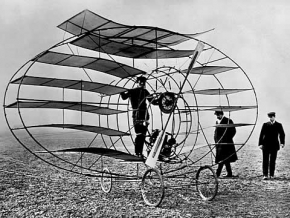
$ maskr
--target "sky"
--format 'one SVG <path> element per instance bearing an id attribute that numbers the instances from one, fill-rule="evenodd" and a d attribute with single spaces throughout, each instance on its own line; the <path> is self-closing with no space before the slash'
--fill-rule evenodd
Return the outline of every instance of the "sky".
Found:
<path id="1" fill-rule="evenodd" d="M 1 0 L 0 25 L 1 29 L 0 40 L 1 45 L 0 54 L 0 98 L 2 102 L 6 86 L 12 76 L 23 64 L 36 55 L 62 40 L 64 32 L 56 27 L 56 26 L 80 12 L 86 9 L 121 24 L 155 26 L 182 33 L 191 33 L 200 32 L 214 28 L 215 30 L 200 37 L 204 41 L 209 43 L 225 53 L 241 66 L 251 80 L 257 94 L 259 109 L 259 114 L 257 123 L 254 133 L 251 138 L 252 142 L 257 143 L 257 139 L 262 123 L 268 121 L 267 112 L 276 111 L 277 120 L 283 124 L 286 135 L 286 144 L 288 136 L 287 132 L 290 127 L 290 121 L 288 117 L 290 106 L 289 72 L 290 64 L 288 60 L 290 49 L 290 42 L 289 38 L 290 32 L 290 2 L 286 0 L 279 0 L 275 1 L 269 0 L 238 1 L 222 0 L 184 0 L 180 1 L 170 0 L 147 1 L 141 0 L 46 0 Z M 0 108 L 0 133 L 8 130 L 4 116 L 3 109 Z"/>

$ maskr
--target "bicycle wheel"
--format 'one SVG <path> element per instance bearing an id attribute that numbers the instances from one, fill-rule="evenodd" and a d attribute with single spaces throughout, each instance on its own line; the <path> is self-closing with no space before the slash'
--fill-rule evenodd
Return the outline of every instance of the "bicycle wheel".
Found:
<path id="1" fill-rule="evenodd" d="M 109 193 L 112 189 L 112 176 L 110 170 L 108 168 L 104 168 L 102 174 L 101 179 L 100 177 L 100 182 L 102 190 L 106 193 Z"/>
<path id="2" fill-rule="evenodd" d="M 142 196 L 144 201 L 147 205 L 156 207 L 159 206 L 162 201 L 164 197 L 164 185 L 162 176 L 159 172 L 158 170 L 152 168 L 147 170 L 144 174 L 142 178 L 141 189 Z"/>
<path id="3" fill-rule="evenodd" d="M 217 193 L 218 189 L 218 180 L 215 173 L 211 167 L 209 166 L 201 166 L 197 172 L 196 177 L 196 187 L 199 194 L 203 200 L 205 200 L 209 201 L 214 199 Z"/>

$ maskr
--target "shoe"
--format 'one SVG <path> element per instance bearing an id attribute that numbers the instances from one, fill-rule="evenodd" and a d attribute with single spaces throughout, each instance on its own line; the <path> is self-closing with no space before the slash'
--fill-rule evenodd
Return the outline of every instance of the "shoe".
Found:
<path id="1" fill-rule="evenodd" d="M 274 176 L 270 176 L 271 181 L 273 178 L 274 180 Z"/>
<path id="2" fill-rule="evenodd" d="M 263 176 L 263 180 L 268 180 L 268 177 L 267 176 Z"/>

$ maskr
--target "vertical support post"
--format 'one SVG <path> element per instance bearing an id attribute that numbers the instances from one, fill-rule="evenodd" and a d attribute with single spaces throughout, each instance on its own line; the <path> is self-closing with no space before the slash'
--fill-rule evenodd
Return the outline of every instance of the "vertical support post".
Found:
<path id="1" fill-rule="evenodd" d="M 135 58 L 132 58 L 132 62 L 134 62 L 132 64 L 134 68 L 135 66 Z M 133 39 L 134 41 L 133 37 L 132 40 L 131 45 L 133 45 Z"/>
<path id="2" fill-rule="evenodd" d="M 81 175 L 83 172 L 82 162 L 83 158 L 82 160 L 83 156 L 81 152 L 80 155 L 81 153 Z"/>
<path id="3" fill-rule="evenodd" d="M 82 109 L 83 95 L 83 82 L 81 79 L 81 126 L 83 123 L 83 113 Z"/>
<path id="4" fill-rule="evenodd" d="M 101 45 L 100 44 L 100 31 L 99 29 L 98 34 L 99 43 L 98 45 L 99 55 L 99 59 L 101 57 L 100 52 Z"/>
<path id="5" fill-rule="evenodd" d="M 155 50 L 156 54 L 156 70 L 158 67 L 158 53 L 157 48 L 158 50 L 157 41 L 158 43 L 157 36 L 157 28 L 155 28 L 155 44 L 156 52 Z"/>
<path id="6" fill-rule="evenodd" d="M 64 124 L 64 115 L 65 117 L 64 110 L 66 109 L 63 109 L 63 126 Z M 63 94 L 62 98 L 63 96 L 62 100 L 64 101 L 64 91 L 65 89 L 63 87 Z"/>

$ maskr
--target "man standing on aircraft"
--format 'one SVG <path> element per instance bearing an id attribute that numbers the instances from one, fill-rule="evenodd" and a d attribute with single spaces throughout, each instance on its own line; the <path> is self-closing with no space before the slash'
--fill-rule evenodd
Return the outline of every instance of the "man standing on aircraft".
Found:
<path id="1" fill-rule="evenodd" d="M 280 148 L 280 144 L 282 148 L 283 148 L 285 144 L 285 135 L 282 124 L 276 121 L 275 118 L 275 112 L 271 112 L 267 114 L 270 119 L 270 121 L 263 124 L 260 134 L 259 141 L 259 145 L 260 149 L 262 149 L 263 158 L 263 162 L 262 166 L 263 170 L 263 179 L 266 180 L 268 179 L 268 170 L 270 167 L 270 178 L 274 178 L 275 165 L 276 161 L 277 153 Z"/>
<path id="2" fill-rule="evenodd" d="M 233 176 L 231 167 L 230 162 L 234 162 L 238 159 L 237 156 L 234 144 L 233 139 L 236 133 L 236 130 L 234 126 L 221 126 L 224 125 L 229 125 L 234 124 L 232 120 L 224 116 L 224 115 L 223 111 L 215 111 L 215 113 L 214 113 L 217 117 L 218 121 L 216 123 L 217 125 L 214 134 L 214 140 L 216 144 L 216 153 L 215 162 L 218 163 L 218 167 L 216 173 L 218 178 L 219 177 L 220 177 L 221 172 L 224 165 L 226 166 L 227 173 L 226 177 L 231 177 Z M 219 124 L 221 125 L 219 128 Z"/>
<path id="3" fill-rule="evenodd" d="M 147 79 L 143 76 L 141 76 L 137 78 L 138 87 L 127 91 L 122 93 L 121 94 L 122 99 L 125 100 L 129 98 L 133 109 L 133 115 L 132 113 L 134 127 L 136 135 L 135 142 L 135 154 L 138 156 L 143 158 L 143 148 L 147 131 L 149 116 L 147 109 L 146 98 L 150 103 L 153 99 L 153 97 L 149 97 L 150 93 L 149 92 L 146 88 L 146 81 Z"/>

